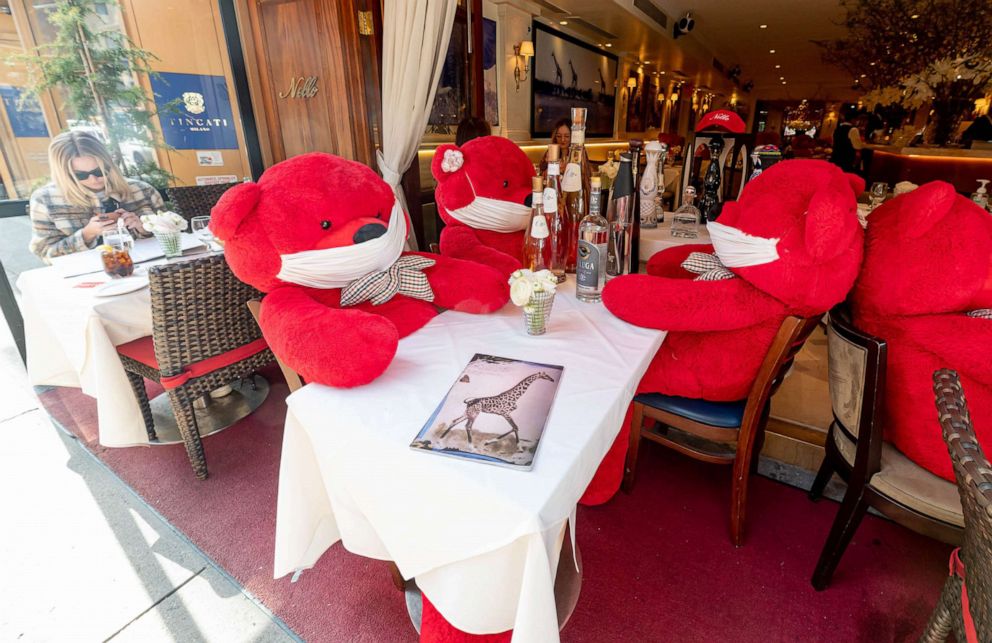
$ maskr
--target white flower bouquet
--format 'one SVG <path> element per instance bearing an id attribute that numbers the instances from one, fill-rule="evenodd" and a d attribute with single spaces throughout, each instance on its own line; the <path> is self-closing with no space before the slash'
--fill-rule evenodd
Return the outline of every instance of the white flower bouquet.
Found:
<path id="1" fill-rule="evenodd" d="M 186 230 L 188 226 L 188 221 L 180 215 L 171 211 L 160 211 L 154 214 L 140 216 L 142 224 L 147 231 L 156 234 L 164 234 L 177 233 Z"/>
<path id="2" fill-rule="evenodd" d="M 534 335 L 544 334 L 550 315 L 557 286 L 556 277 L 548 270 L 541 270 L 536 272 L 526 269 L 522 269 L 513 272 L 509 279 L 511 300 L 514 304 L 523 308 L 527 333 Z"/>
<path id="3" fill-rule="evenodd" d="M 188 228 L 188 221 L 178 214 L 171 211 L 160 212 L 140 217 L 142 224 L 146 230 L 154 234 L 167 258 L 176 257 L 182 254 L 180 233 Z"/>

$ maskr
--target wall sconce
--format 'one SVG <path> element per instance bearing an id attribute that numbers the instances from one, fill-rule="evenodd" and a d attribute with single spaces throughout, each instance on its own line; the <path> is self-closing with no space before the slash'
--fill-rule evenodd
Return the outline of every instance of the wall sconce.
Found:
<path id="1" fill-rule="evenodd" d="M 629 77 L 627 81 L 627 85 L 628 89 L 632 90 L 636 88 L 637 85 L 637 81 L 636 77 Z"/>
<path id="2" fill-rule="evenodd" d="M 533 41 L 522 41 L 518 44 L 513 46 L 515 61 L 514 77 L 516 84 L 516 91 L 519 91 L 520 83 L 527 80 L 527 75 L 529 71 L 529 59 L 534 56 Z M 522 71 L 520 65 L 520 58 L 523 58 L 524 65 Z"/>

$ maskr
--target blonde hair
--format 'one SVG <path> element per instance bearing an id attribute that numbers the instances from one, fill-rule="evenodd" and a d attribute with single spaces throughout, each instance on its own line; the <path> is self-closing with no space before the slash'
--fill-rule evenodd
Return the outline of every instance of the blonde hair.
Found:
<path id="1" fill-rule="evenodd" d="M 71 165 L 72 159 L 86 156 L 94 157 L 104 176 L 107 194 L 121 201 L 127 200 L 130 192 L 128 183 L 115 164 L 107 148 L 97 137 L 90 133 L 68 131 L 60 134 L 52 139 L 48 152 L 49 165 L 53 180 L 66 199 L 72 204 L 86 208 L 94 206 L 94 195 L 92 191 L 83 186 L 75 176 Z"/>

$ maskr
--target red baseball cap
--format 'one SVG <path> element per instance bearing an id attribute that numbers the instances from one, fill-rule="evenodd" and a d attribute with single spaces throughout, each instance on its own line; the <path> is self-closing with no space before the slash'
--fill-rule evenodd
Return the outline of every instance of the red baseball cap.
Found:
<path id="1" fill-rule="evenodd" d="M 716 110 L 705 114 L 696 127 L 696 132 L 700 132 L 708 130 L 722 130 L 730 133 L 741 134 L 745 132 L 746 126 L 743 120 L 734 112 L 727 110 Z"/>

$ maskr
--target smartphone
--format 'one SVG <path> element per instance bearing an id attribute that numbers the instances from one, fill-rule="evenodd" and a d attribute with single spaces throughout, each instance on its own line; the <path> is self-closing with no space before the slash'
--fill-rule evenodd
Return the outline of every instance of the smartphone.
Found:
<path id="1" fill-rule="evenodd" d="M 115 198 L 109 197 L 102 201 L 102 212 L 105 214 L 116 212 L 120 208 L 120 204 Z"/>

